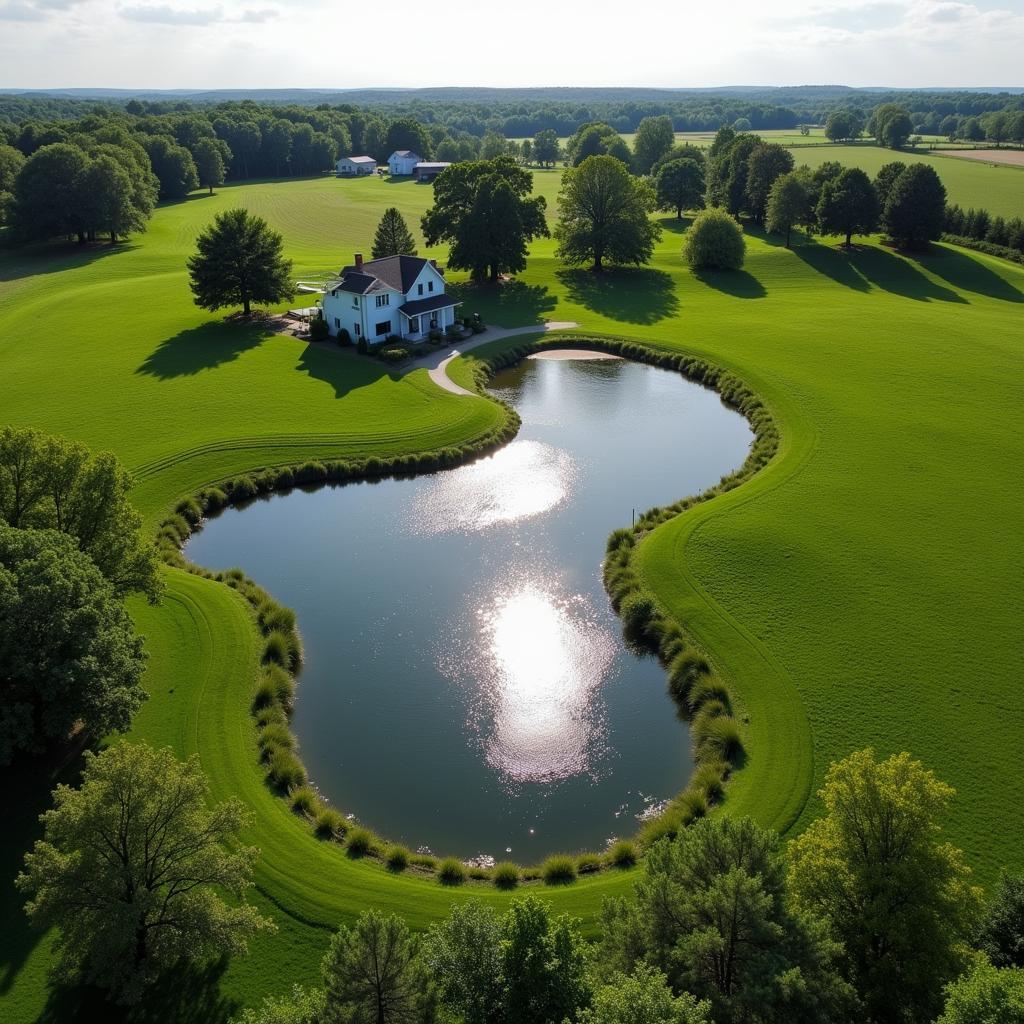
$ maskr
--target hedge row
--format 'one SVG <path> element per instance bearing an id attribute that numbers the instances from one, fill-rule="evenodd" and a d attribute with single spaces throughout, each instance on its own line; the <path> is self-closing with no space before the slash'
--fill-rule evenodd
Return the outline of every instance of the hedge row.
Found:
<path id="1" fill-rule="evenodd" d="M 186 540 L 205 517 L 232 505 L 243 505 L 258 497 L 297 486 L 403 476 L 457 466 L 505 445 L 517 432 L 521 421 L 514 409 L 500 402 L 505 412 L 502 425 L 475 443 L 413 455 L 344 461 L 310 461 L 296 467 L 273 467 L 224 481 L 180 502 L 158 528 L 157 545 L 166 563 L 238 590 L 250 603 L 263 638 L 262 667 L 252 702 L 260 757 L 270 782 L 322 839 L 341 843 L 350 857 L 375 857 L 394 873 L 412 868 L 433 875 L 444 885 L 462 885 L 468 880 L 488 881 L 502 889 L 537 880 L 553 885 L 571 883 L 579 876 L 606 869 L 631 867 L 638 859 L 635 843 L 620 839 L 605 854 L 555 855 L 538 867 L 526 868 L 505 861 L 491 868 L 471 867 L 451 858 L 441 861 L 429 854 L 413 854 L 347 819 L 310 784 L 289 725 L 303 650 L 294 612 L 280 604 L 239 569 L 216 573 L 189 562 L 182 552 Z M 691 723 L 698 767 L 689 785 L 660 816 L 641 827 L 639 837 L 643 846 L 686 825 L 722 798 L 725 779 L 743 754 L 739 729 L 733 717 L 731 695 L 702 656 L 689 646 L 679 625 L 669 620 L 642 588 L 629 562 L 637 541 L 650 529 L 698 503 L 739 485 L 775 455 L 779 437 L 769 414 L 754 393 L 738 378 L 701 360 L 664 352 L 623 339 L 561 336 L 555 341 L 529 344 L 506 350 L 474 367 L 475 385 L 482 394 L 494 373 L 551 344 L 597 349 L 680 372 L 689 379 L 717 389 L 725 402 L 748 417 L 756 437 L 744 466 L 704 493 L 643 514 L 632 529 L 617 530 L 609 539 L 604 571 L 605 584 L 629 642 L 651 649 L 669 670 L 669 691 L 682 716 Z"/>
<path id="2" fill-rule="evenodd" d="M 995 244 L 986 240 L 972 238 L 965 236 L 943 233 L 942 241 L 1001 258 L 1024 265 L 1024 252 L 1003 245 Z"/>

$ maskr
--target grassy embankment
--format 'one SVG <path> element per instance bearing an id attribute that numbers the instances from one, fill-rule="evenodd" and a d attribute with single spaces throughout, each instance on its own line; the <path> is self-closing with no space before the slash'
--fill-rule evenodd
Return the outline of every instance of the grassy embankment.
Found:
<path id="1" fill-rule="evenodd" d="M 680 265 L 678 225 L 670 220 L 652 267 L 600 278 L 559 268 L 551 241 L 536 244 L 526 274 L 498 297 L 474 291 L 467 301 L 490 321 L 514 326 L 550 316 L 706 358 L 741 375 L 769 405 L 784 434 L 779 457 L 752 482 L 658 529 L 641 548 L 640 569 L 658 599 L 694 632 L 741 700 L 750 762 L 731 786 L 726 806 L 779 827 L 800 826 L 817 808 L 802 798 L 816 787 L 828 762 L 870 742 L 884 752 L 907 748 L 960 790 L 950 833 L 986 881 L 1002 863 L 1023 866 L 1015 839 L 1024 823 L 1024 795 L 1013 755 L 1024 717 L 1016 675 L 1015 596 L 1023 579 L 1012 468 L 1020 463 L 1022 269 L 945 247 L 912 261 L 870 243 L 849 256 L 819 242 L 786 249 L 752 237 L 747 266 L 740 274 L 694 277 Z M 151 524 L 178 498 L 232 472 L 312 458 L 415 450 L 469 440 L 492 427 L 497 412 L 489 402 L 442 394 L 420 370 L 401 376 L 335 352 L 314 352 L 295 340 L 221 324 L 191 306 L 183 264 L 197 232 L 217 210 L 241 203 L 272 220 L 302 274 L 335 268 L 368 243 L 382 208 L 395 203 L 414 225 L 431 192 L 415 185 L 317 180 L 237 186 L 159 210 L 148 234 L 113 252 L 5 254 L 0 262 L 0 364 L 4 377 L 3 422 L 29 424 L 116 451 L 141 477 L 136 497 Z M 219 980 L 223 1000 L 249 1003 L 296 980 L 312 981 L 330 929 L 370 904 L 400 911 L 421 928 L 461 893 L 357 861 L 319 841 L 262 784 L 248 709 L 257 644 L 246 607 L 226 587 L 170 572 L 167 600 L 159 608 L 133 606 L 152 655 L 147 681 L 151 695 L 132 736 L 199 754 L 217 797 L 239 794 L 257 816 L 250 838 L 262 848 L 255 899 L 280 925 Z M 44 1008 L 49 939 L 28 935 L 8 882 L 31 838 L 50 780 L 8 788 L 2 859 L 5 932 L 0 963 L 0 1002 L 5 1020 L 34 1020 Z M 593 921 L 602 895 L 628 886 L 630 874 L 606 874 L 547 894 L 557 906 Z M 536 176 L 553 205 L 558 175 Z M 501 903 L 505 895 L 480 888 L 481 897 Z"/>

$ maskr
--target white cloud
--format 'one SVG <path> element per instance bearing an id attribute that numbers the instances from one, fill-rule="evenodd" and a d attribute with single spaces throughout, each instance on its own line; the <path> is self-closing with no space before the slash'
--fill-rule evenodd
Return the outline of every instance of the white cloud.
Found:
<path id="1" fill-rule="evenodd" d="M 722 0 L 711 6 L 670 0 L 638 0 L 627 10 L 612 0 L 524 0 L 499 8 L 473 0 L 446 0 L 443 17 L 434 21 L 422 0 L 392 0 L 372 11 L 388 38 L 388 52 L 403 55 L 399 61 L 381 61 L 379 48 L 353 41 L 334 0 L 217 0 L 205 7 L 202 0 L 0 0 L 0 87 L 113 86 L 130 88 L 311 87 L 335 88 L 441 85 L 641 85 L 671 87 L 824 83 L 887 86 L 1023 86 L 1020 55 L 1024 50 L 1024 0 L 772 0 Z"/>

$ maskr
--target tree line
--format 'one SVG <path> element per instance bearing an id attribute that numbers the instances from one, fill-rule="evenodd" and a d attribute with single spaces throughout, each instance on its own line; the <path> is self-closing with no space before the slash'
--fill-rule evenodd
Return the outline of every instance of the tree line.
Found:
<path id="1" fill-rule="evenodd" d="M 598 937 L 587 942 L 578 919 L 554 915 L 546 901 L 531 893 L 513 898 L 503 912 L 467 894 L 424 933 L 413 933 L 401 916 L 369 908 L 331 936 L 320 967 L 320 985 L 271 998 L 243 1012 L 237 1024 L 434 1024 L 914 1024 L 1022 1024 L 1024 1020 L 1024 878 L 1003 872 L 987 901 L 960 852 L 941 834 L 955 792 L 905 752 L 880 761 L 869 748 L 830 766 L 819 794 L 824 812 L 790 843 L 746 818 L 704 817 L 649 844 L 629 895 L 604 899 Z M 275 926 L 244 900 L 258 851 L 237 842 L 247 816 L 235 799 L 210 807 L 200 766 L 141 744 L 118 744 L 87 758 L 79 787 L 60 786 L 18 881 L 34 924 L 57 928 L 58 981 L 90 981 L 123 1003 L 145 1003 L 156 980 L 170 967 L 245 953 L 249 938 Z"/>

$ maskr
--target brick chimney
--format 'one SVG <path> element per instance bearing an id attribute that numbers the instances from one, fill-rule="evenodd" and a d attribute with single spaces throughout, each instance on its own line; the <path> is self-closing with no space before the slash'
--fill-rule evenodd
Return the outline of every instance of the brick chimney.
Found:
<path id="1" fill-rule="evenodd" d="M 363 266 L 363 257 L 362 253 L 355 253 L 355 267 L 356 271 L 361 271 Z"/>

